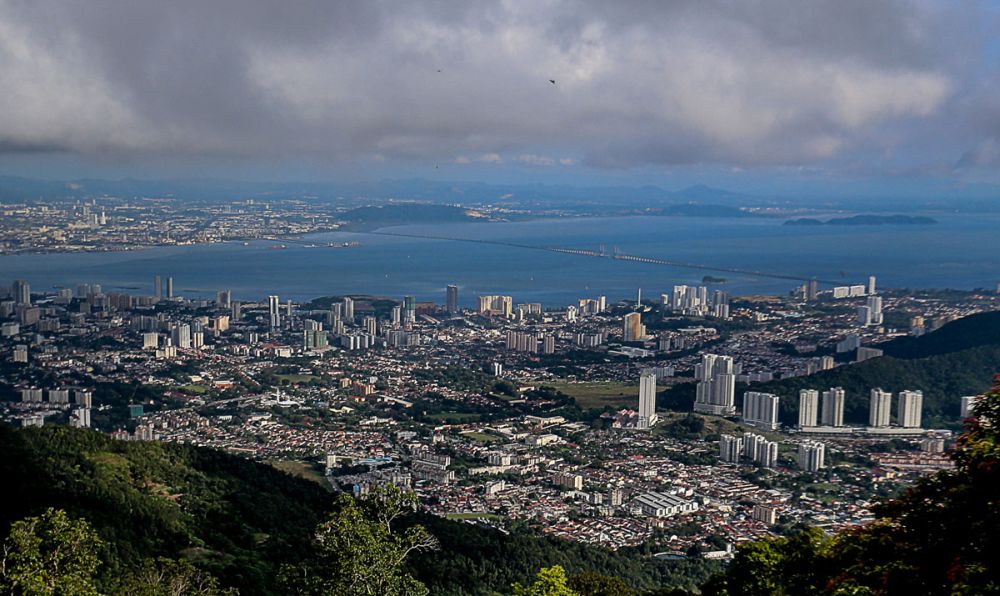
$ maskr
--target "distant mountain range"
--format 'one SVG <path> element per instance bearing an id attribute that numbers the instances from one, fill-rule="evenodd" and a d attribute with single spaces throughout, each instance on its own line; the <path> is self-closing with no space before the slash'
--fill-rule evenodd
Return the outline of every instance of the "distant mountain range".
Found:
<path id="1" fill-rule="evenodd" d="M 599 213 L 604 210 L 616 212 L 627 209 L 639 214 L 647 210 L 726 207 L 736 210 L 754 208 L 764 212 L 810 209 L 831 212 L 909 212 L 941 209 L 976 212 L 1000 210 L 1000 202 L 984 199 L 952 201 L 947 197 L 931 200 L 892 198 L 849 198 L 837 199 L 771 196 L 696 185 L 678 190 L 668 190 L 658 186 L 587 186 L 528 184 L 494 184 L 478 182 L 417 179 L 389 179 L 365 182 L 253 182 L 218 179 L 176 179 L 144 180 L 129 178 L 114 180 L 86 178 L 69 180 L 44 180 L 13 176 L 0 176 L 0 202 L 21 202 L 39 199 L 101 197 L 171 197 L 192 201 L 232 201 L 248 199 L 266 200 L 295 198 L 336 203 L 343 206 L 360 206 L 375 201 L 416 201 L 443 204 L 493 204 L 535 210 Z"/>

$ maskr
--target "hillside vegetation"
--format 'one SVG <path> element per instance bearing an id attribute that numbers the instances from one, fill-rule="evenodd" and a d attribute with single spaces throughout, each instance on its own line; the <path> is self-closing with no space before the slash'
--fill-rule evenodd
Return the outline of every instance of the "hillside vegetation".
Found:
<path id="1" fill-rule="evenodd" d="M 32 525 L 46 521 L 52 510 L 62 510 L 71 519 L 84 520 L 96 533 L 94 544 L 99 543 L 96 584 L 102 593 L 121 593 L 118 581 L 144 570 L 161 577 L 163 568 L 201 570 L 215 577 L 221 587 L 237 588 L 240 594 L 336 593 L 289 583 L 289 570 L 341 569 L 343 562 L 329 563 L 342 532 L 327 532 L 329 545 L 316 544 L 320 529 L 331 526 L 330 516 L 354 511 L 315 482 L 294 477 L 269 466 L 211 449 L 175 444 L 118 441 L 92 431 L 55 426 L 17 430 L 0 426 L 0 472 L 7 484 L 5 506 L 0 509 L 0 529 L 6 536 L 15 523 L 32 515 Z M 618 552 L 544 536 L 522 528 L 504 532 L 426 515 L 409 515 L 400 521 L 405 531 L 420 525 L 436 538 L 438 548 L 411 554 L 404 571 L 425 584 L 432 594 L 491 594 L 508 592 L 513 582 L 529 580 L 541 565 L 562 564 L 570 573 L 593 572 L 621 577 L 634 587 L 697 586 L 718 567 L 700 560 L 672 562 L 653 559 L 650 552 L 626 549 Z M 372 559 L 360 557 L 354 567 L 364 567 Z M 363 512 L 376 519 L 379 513 L 368 506 Z M 338 577 L 328 577 L 325 585 L 338 585 Z M 355 510 L 353 524 L 364 521 Z"/>

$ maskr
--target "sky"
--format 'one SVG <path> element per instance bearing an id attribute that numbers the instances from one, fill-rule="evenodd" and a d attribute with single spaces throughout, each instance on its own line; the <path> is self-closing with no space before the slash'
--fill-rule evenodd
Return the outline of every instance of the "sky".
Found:
<path id="1" fill-rule="evenodd" d="M 0 174 L 47 178 L 102 177 L 213 177 L 252 180 L 360 180 L 410 177 L 494 182 L 684 186 L 702 184 L 759 192 L 993 196 L 1000 184 L 1000 7 L 995 3 L 967 1 L 797 0 L 476 1 L 366 2 L 217 0 L 43 2 L 0 0 Z"/>

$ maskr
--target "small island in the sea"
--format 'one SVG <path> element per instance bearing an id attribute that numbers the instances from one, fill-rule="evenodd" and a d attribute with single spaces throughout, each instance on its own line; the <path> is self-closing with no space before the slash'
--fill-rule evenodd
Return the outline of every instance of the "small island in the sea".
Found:
<path id="1" fill-rule="evenodd" d="M 927 225 L 939 223 L 935 219 L 925 216 L 891 215 L 856 215 L 851 217 L 833 218 L 825 221 L 812 218 L 803 218 L 787 220 L 783 225 L 808 226 L 818 226 L 822 225 L 845 226 L 892 225 Z"/>
<path id="2" fill-rule="evenodd" d="M 702 279 L 702 284 L 720 284 L 725 283 L 728 281 L 726 278 L 711 276 L 713 275 L 705 275 Z"/>

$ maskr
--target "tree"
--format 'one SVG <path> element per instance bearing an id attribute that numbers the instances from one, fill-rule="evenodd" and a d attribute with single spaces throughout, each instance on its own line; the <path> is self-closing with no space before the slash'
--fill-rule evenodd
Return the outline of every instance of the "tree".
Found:
<path id="1" fill-rule="evenodd" d="M 557 565 L 549 568 L 543 568 L 537 573 L 535 582 L 528 586 L 523 586 L 519 583 L 513 584 L 513 596 L 579 596 L 568 584 L 568 580 L 564 570 L 561 566 Z"/>
<path id="2" fill-rule="evenodd" d="M 94 581 L 100 561 L 97 553 L 104 545 L 94 530 L 86 520 L 70 518 L 65 511 L 49 508 L 41 516 L 25 518 L 12 524 L 10 533 L 4 544 L 0 573 L 4 590 L 12 594 L 37 595 L 61 595 L 88 596 L 98 594 Z"/>
<path id="3" fill-rule="evenodd" d="M 633 596 L 638 593 L 620 578 L 589 571 L 577 574 L 569 578 L 567 586 L 581 596 Z"/>
<path id="4" fill-rule="evenodd" d="M 297 571 L 286 570 L 286 581 L 295 592 L 302 594 L 334 594 L 346 596 L 415 596 L 427 593 L 427 587 L 404 571 L 403 564 L 412 553 L 439 548 L 437 540 L 420 525 L 414 525 L 400 532 L 393 523 L 416 509 L 417 499 L 413 493 L 406 493 L 393 485 L 378 488 L 367 498 L 360 500 L 342 494 L 337 501 L 338 509 L 329 520 L 317 526 L 315 540 L 318 558 L 314 567 Z"/>
<path id="5" fill-rule="evenodd" d="M 239 591 L 232 589 L 223 589 L 219 587 L 217 579 L 210 574 L 196 568 L 187 561 L 160 558 L 145 561 L 143 565 L 127 574 L 115 592 L 132 596 L 236 596 Z"/>

